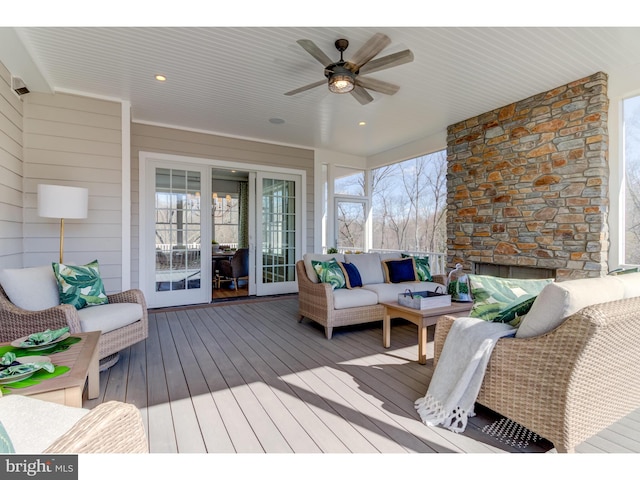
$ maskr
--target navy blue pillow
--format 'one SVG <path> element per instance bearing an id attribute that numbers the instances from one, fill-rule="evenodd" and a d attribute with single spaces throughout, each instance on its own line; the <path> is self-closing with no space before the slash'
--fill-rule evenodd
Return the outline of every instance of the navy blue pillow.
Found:
<path id="1" fill-rule="evenodd" d="M 413 258 L 407 258 L 400 260 L 387 260 L 383 262 L 386 275 L 386 283 L 397 283 L 410 281 L 414 282 L 418 280 L 415 264 Z"/>
<path id="2" fill-rule="evenodd" d="M 363 287 L 361 276 L 357 268 L 354 264 L 350 263 L 343 262 L 339 262 L 340 267 L 344 274 L 346 286 L 347 289 L 351 289 L 355 287 Z"/>

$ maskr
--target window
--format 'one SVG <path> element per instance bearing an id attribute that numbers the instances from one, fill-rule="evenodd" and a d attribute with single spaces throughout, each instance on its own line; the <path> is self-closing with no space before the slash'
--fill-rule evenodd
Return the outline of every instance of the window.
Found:
<path id="1" fill-rule="evenodd" d="M 336 200 L 337 239 L 336 246 L 341 251 L 350 252 L 354 251 L 359 252 L 365 251 L 365 238 L 366 232 L 365 227 L 367 203 L 363 201 Z"/>
<path id="2" fill-rule="evenodd" d="M 623 210 L 625 214 L 624 243 L 625 247 L 624 264 L 640 264 L 640 192 L 637 187 L 640 183 L 640 95 L 625 100 L 623 104 L 624 116 L 624 148 L 625 188 L 625 205 Z"/>
<path id="3" fill-rule="evenodd" d="M 364 171 L 360 170 L 351 169 L 343 167 L 335 167 L 334 195 L 359 196 L 365 196 L 365 184 L 364 186 L 365 178 Z"/>
<path id="4" fill-rule="evenodd" d="M 371 174 L 372 190 L 373 248 L 378 249 L 418 251 L 423 252 L 446 252 L 446 174 L 447 170 L 446 151 L 444 150 L 373 170 Z"/>

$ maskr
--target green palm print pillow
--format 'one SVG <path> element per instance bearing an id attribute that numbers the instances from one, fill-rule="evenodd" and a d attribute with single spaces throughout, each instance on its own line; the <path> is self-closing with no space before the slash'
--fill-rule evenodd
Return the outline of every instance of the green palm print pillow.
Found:
<path id="1" fill-rule="evenodd" d="M 528 311 L 533 303 L 536 297 L 545 286 L 554 279 L 525 279 L 503 278 L 486 275 L 469 274 L 471 289 L 471 294 L 474 302 L 470 316 L 490 321 L 509 323 L 515 326 Z"/>
<path id="2" fill-rule="evenodd" d="M 321 283 L 329 283 L 332 287 L 332 289 L 337 289 L 344 288 L 346 284 L 344 274 L 339 264 L 335 259 L 333 259 L 326 261 L 318 261 L 312 260 L 312 265 Z"/>
<path id="3" fill-rule="evenodd" d="M 57 280 L 61 303 L 73 305 L 77 310 L 87 307 L 106 304 L 108 300 L 100 274 L 99 269 L 98 260 L 92 262 L 81 266 L 69 265 L 54 263 L 52 264 L 55 276 Z"/>
<path id="4" fill-rule="evenodd" d="M 424 257 L 414 256 L 402 253 L 403 258 L 413 257 L 415 262 L 416 270 L 418 277 L 418 281 L 427 281 L 431 282 L 433 279 L 430 270 L 429 257 Z"/>

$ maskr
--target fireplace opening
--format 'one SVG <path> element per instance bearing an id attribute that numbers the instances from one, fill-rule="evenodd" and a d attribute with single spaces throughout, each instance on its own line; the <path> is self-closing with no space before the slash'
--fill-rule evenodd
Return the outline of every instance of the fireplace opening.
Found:
<path id="1" fill-rule="evenodd" d="M 488 275 L 505 278 L 532 279 L 537 279 L 556 278 L 556 270 L 547 268 L 532 267 L 512 265 L 504 265 L 485 263 L 479 263 L 473 262 L 473 273 L 480 275 Z"/>

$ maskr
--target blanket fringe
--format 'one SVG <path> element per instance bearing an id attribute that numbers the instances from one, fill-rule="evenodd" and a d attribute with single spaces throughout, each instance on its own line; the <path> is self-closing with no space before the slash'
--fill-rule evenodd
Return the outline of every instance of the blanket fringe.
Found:
<path id="1" fill-rule="evenodd" d="M 461 433 L 466 429 L 468 417 L 475 415 L 474 411 L 467 412 L 466 410 L 459 407 L 454 408 L 451 412 L 447 413 L 444 409 L 443 404 L 427 393 L 426 396 L 415 401 L 415 407 L 421 418 L 424 423 L 429 426 L 435 426 L 442 425 L 446 428 L 456 433 Z"/>

